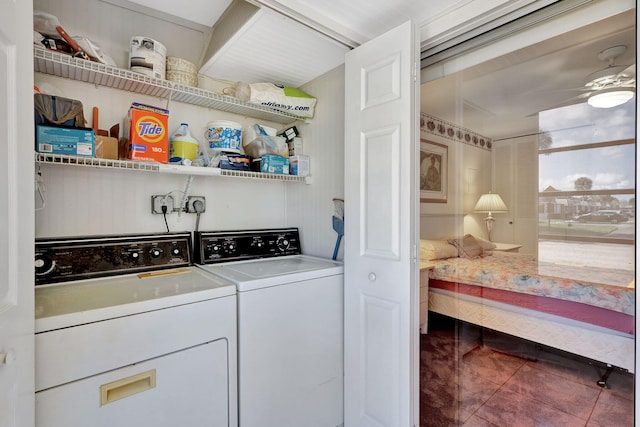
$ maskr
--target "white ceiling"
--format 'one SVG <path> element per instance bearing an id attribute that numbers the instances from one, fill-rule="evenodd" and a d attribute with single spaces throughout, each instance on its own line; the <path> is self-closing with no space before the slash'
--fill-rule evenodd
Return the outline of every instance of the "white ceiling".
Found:
<path id="1" fill-rule="evenodd" d="M 232 81 L 239 80 L 250 83 L 257 82 L 276 82 L 292 87 L 298 87 L 336 67 L 344 62 L 344 56 L 348 48 L 314 31 L 309 30 L 301 24 L 269 9 L 262 8 L 210 58 L 202 66 L 199 73 L 219 79 Z"/>
<path id="2" fill-rule="evenodd" d="M 615 65 L 633 65 L 636 57 L 635 10 L 616 16 L 511 53 L 462 71 L 423 85 L 421 100 L 421 111 L 473 130 L 487 137 L 495 139 L 538 132 L 537 112 L 572 104 L 586 102 L 585 91 L 577 90 L 583 86 L 588 75 L 608 65 L 597 57 L 601 51 L 612 46 L 627 45 L 627 51 L 615 61 Z"/>
<path id="3" fill-rule="evenodd" d="M 220 17 L 227 7 L 231 4 L 232 0 L 189 0 L 188 5 L 181 1 L 163 0 L 131 0 L 131 2 L 157 10 L 190 21 L 209 27 L 213 26 Z"/>
<path id="4" fill-rule="evenodd" d="M 453 6 L 461 7 L 470 0 L 431 0 L 427 2 L 423 0 L 351 0 L 347 2 L 343 0 L 247 0 L 249 3 L 266 6 L 273 9 L 291 13 L 296 16 L 303 16 L 327 27 L 338 29 L 347 35 L 351 35 L 359 44 L 376 37 L 406 21 L 412 19 L 417 23 L 421 23 Z M 172 0 L 130 0 L 131 2 L 144 6 L 206 26 L 213 26 L 233 0 L 190 0 L 186 3 Z"/>
<path id="5" fill-rule="evenodd" d="M 509 4 L 529 4 L 530 0 L 512 1 L 497 0 L 478 6 L 471 0 L 321 0 L 244 0 L 261 9 L 230 37 L 213 56 L 204 55 L 200 64 L 202 73 L 217 79 L 248 82 L 269 81 L 297 87 L 319 76 L 341 64 L 349 48 L 309 27 L 319 28 L 343 42 L 363 43 L 410 19 L 423 27 L 427 22 L 432 27 L 456 21 L 452 16 L 473 14 L 477 21 L 487 19 L 500 7 Z M 616 64 L 627 65 L 635 63 L 635 14 L 633 10 L 623 16 L 618 16 L 534 45 L 424 85 L 421 110 L 471 129 L 491 138 L 537 129 L 536 113 L 562 104 L 581 92 L 568 90 L 582 86 L 586 76 L 606 66 L 596 55 L 610 46 L 627 45 L 627 52 L 616 60 Z M 189 0 L 185 3 L 172 0 L 131 0 L 131 1 L 211 28 L 229 6 L 233 0 Z M 286 19 L 283 14 L 295 19 Z"/>
<path id="6" fill-rule="evenodd" d="M 456 4 L 465 2 L 450 0 L 363 0 L 276 0 L 277 2 L 299 11 L 321 22 L 327 19 L 341 28 L 349 29 L 357 40 L 361 43 L 376 37 L 411 19 L 417 23 L 421 23 L 439 13 L 446 8 Z M 275 1 L 263 0 L 267 3 L 274 3 Z"/>
<path id="7" fill-rule="evenodd" d="M 202 74 L 221 80 L 254 82 L 269 81 L 296 87 L 308 82 L 343 63 L 345 54 L 351 47 L 365 42 L 410 19 L 420 22 L 454 4 L 465 3 L 470 0 L 432 0 L 428 2 L 416 0 L 322 0 L 245 0 L 262 9 L 234 35 L 229 37 L 222 48 L 209 57 L 204 57 L 200 64 Z M 213 29 L 233 1 L 229 0 L 191 0 L 179 2 L 172 0 L 129 0 L 133 3 Z M 323 34 L 310 28 L 322 29 Z M 284 15 L 294 18 L 287 20 Z"/>

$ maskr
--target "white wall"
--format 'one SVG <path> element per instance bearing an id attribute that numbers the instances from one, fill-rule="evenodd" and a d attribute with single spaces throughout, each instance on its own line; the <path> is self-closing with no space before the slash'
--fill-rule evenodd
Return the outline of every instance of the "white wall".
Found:
<path id="1" fill-rule="evenodd" d="M 500 194 L 508 208 L 507 213 L 495 215 L 496 220 L 494 232 L 495 241 L 518 244 L 522 245 L 521 253 L 537 254 L 538 246 L 537 232 L 538 228 L 538 193 L 531 190 L 538 188 L 538 141 L 536 136 L 531 136 L 524 138 L 520 138 L 516 141 L 510 140 L 496 143 L 493 155 L 493 180 L 495 184 L 494 191 Z"/>
<path id="2" fill-rule="evenodd" d="M 303 138 L 305 153 L 311 156 L 311 165 L 312 185 L 304 186 L 287 184 L 287 225 L 300 227 L 303 251 L 307 254 L 324 257 L 332 257 L 337 234 L 332 227 L 332 217 L 334 213 L 333 198 L 344 198 L 344 66 L 340 66 L 307 84 L 302 88 L 307 92 L 318 97 L 315 116 L 310 124 L 300 124 L 298 128 Z M 342 259 L 342 246 L 337 259 Z M 348 224 L 344 230 L 348 234 Z"/>
<path id="3" fill-rule="evenodd" d="M 448 147 L 449 167 L 447 203 L 421 203 L 421 238 L 443 238 L 459 236 L 465 233 L 486 237 L 482 214 L 473 213 L 473 208 L 480 195 L 491 190 L 491 151 L 483 149 L 438 135 L 421 128 L 421 139 L 442 144 Z"/>
<path id="4" fill-rule="evenodd" d="M 143 36 L 150 37 L 162 43 L 167 49 L 167 56 L 175 56 L 186 59 L 194 63 L 199 63 L 202 54 L 209 40 L 209 35 L 204 31 L 197 30 L 152 17 L 99 0 L 33 0 L 33 9 L 56 15 L 61 25 L 71 36 L 81 35 L 87 37 L 99 45 L 105 53 L 109 54 L 120 68 L 128 68 L 130 37 L 135 36 Z"/>

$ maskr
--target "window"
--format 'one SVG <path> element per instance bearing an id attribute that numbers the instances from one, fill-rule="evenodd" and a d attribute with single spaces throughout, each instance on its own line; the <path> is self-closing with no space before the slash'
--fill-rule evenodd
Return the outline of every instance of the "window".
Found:
<path id="1" fill-rule="evenodd" d="M 541 260 L 554 260 L 574 264 L 586 264 L 605 268 L 634 270 L 635 216 L 635 104 L 632 100 L 614 108 L 593 108 L 585 102 L 539 113 L 540 132 L 539 141 L 539 207 L 538 252 Z"/>

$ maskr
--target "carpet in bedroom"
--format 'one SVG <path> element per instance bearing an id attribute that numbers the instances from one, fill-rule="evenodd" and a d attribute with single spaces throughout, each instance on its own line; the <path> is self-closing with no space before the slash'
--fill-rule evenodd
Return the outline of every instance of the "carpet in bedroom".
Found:
<path id="1" fill-rule="evenodd" d="M 608 380 L 609 390 L 598 387 L 596 382 L 604 371 L 599 366 L 557 351 L 544 351 L 534 344 L 491 331 L 482 331 L 477 327 L 442 316 L 431 314 L 428 335 L 422 335 L 420 369 L 420 427 L 479 426 L 614 426 L 618 427 L 633 426 L 633 374 L 613 372 Z"/>

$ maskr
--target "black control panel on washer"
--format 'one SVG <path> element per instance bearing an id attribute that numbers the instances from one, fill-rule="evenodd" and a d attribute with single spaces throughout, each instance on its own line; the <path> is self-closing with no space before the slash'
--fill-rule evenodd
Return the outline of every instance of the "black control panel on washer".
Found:
<path id="1" fill-rule="evenodd" d="M 191 233 L 169 233 L 167 234 L 157 234 L 72 237 L 36 239 L 35 246 L 35 284 L 39 285 L 60 282 L 109 276 L 120 274 L 138 273 L 147 271 L 187 266 L 191 264 Z"/>
<path id="2" fill-rule="evenodd" d="M 254 230 L 194 232 L 194 261 L 199 264 L 206 264 L 262 258 L 301 254 L 299 232 L 297 228 L 288 228 L 284 229 L 270 229 Z"/>

